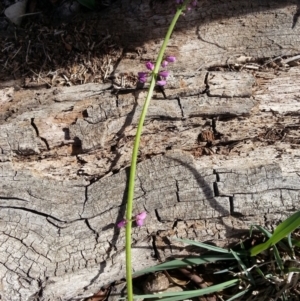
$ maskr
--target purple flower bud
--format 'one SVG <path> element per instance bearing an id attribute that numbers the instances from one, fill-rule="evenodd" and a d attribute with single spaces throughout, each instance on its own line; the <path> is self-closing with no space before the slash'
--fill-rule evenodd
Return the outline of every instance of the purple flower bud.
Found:
<path id="1" fill-rule="evenodd" d="M 165 59 L 169 62 L 175 62 L 176 61 L 176 57 L 174 56 L 169 56 Z"/>
<path id="2" fill-rule="evenodd" d="M 148 72 L 138 72 L 138 78 L 139 82 L 144 83 L 147 81 Z"/>
<path id="3" fill-rule="evenodd" d="M 147 77 L 148 76 L 148 72 L 138 72 L 138 76 L 139 78 L 143 77 Z"/>
<path id="4" fill-rule="evenodd" d="M 169 63 L 165 60 L 164 60 L 161 65 L 164 69 L 168 64 Z"/>
<path id="5" fill-rule="evenodd" d="M 136 220 L 137 227 L 138 226 L 142 226 L 144 224 L 144 220 L 140 219 Z"/>
<path id="6" fill-rule="evenodd" d="M 193 7 L 197 6 L 197 0 L 193 0 L 191 4 L 193 5 L 191 6 L 195 6 Z"/>
<path id="7" fill-rule="evenodd" d="M 117 222 L 117 227 L 120 228 L 124 227 L 126 225 L 127 221 L 125 220 L 121 220 L 118 224 Z"/>
<path id="8" fill-rule="evenodd" d="M 137 219 L 142 220 L 144 220 L 147 216 L 147 212 L 143 211 L 145 212 L 141 212 L 140 214 L 136 215 L 135 219 L 136 217 L 136 221 Z"/>
<path id="9" fill-rule="evenodd" d="M 166 85 L 166 81 L 164 80 L 160 80 L 155 83 L 159 86 L 163 86 Z"/>
<path id="10" fill-rule="evenodd" d="M 147 217 L 147 213 L 145 211 L 143 212 L 142 212 L 139 214 L 135 216 L 135 218 L 137 226 L 142 226 L 144 223 L 145 218 Z"/>
<path id="11" fill-rule="evenodd" d="M 149 61 L 149 63 L 148 61 L 145 65 L 148 70 L 152 71 L 154 68 L 154 64 L 153 63 Z"/>
<path id="12" fill-rule="evenodd" d="M 165 70 L 159 72 L 159 76 L 165 79 L 169 76 L 169 72 Z"/>

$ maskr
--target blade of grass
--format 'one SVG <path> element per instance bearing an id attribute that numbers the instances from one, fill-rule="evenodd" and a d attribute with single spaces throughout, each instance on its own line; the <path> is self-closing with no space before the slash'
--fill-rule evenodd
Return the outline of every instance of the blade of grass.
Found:
<path id="1" fill-rule="evenodd" d="M 156 294 L 136 295 L 135 294 L 134 299 L 157 298 L 161 301 L 177 301 L 185 299 L 188 299 L 204 295 L 209 294 L 220 291 L 233 286 L 239 283 L 239 279 L 233 279 L 223 283 L 211 286 L 203 289 L 187 291 L 177 292 L 162 293 Z M 119 298 L 122 299 L 126 299 L 124 298 Z"/>
<path id="2" fill-rule="evenodd" d="M 288 218 L 283 222 L 277 226 L 272 236 L 265 242 L 254 247 L 250 249 L 250 256 L 255 256 L 265 250 L 269 248 L 284 238 L 290 233 L 300 226 L 300 211 L 298 211 Z"/>
<path id="3" fill-rule="evenodd" d="M 264 228 L 258 225 L 255 225 L 256 228 L 260 231 L 268 238 L 270 238 L 272 235 L 273 234 Z M 286 246 L 283 242 L 284 241 L 279 241 L 278 244 L 282 249 L 288 252 L 290 252 L 290 248 Z"/>
<path id="4" fill-rule="evenodd" d="M 251 286 L 250 288 L 244 290 L 236 294 L 230 298 L 225 301 L 231 301 L 236 299 L 244 295 L 250 291 L 252 290 Z"/>
<path id="5" fill-rule="evenodd" d="M 240 241 L 240 246 L 243 251 L 247 250 L 246 249 L 243 241 Z"/>
<path id="6" fill-rule="evenodd" d="M 295 239 L 292 239 L 292 243 L 294 247 L 295 246 L 300 247 L 300 241 Z"/>
<path id="7" fill-rule="evenodd" d="M 289 273 L 293 272 L 296 273 L 300 273 L 300 268 L 294 267 L 287 267 L 289 268 L 285 268 L 284 271 L 285 273 Z"/>
<path id="8" fill-rule="evenodd" d="M 148 273 L 164 270 L 174 269 L 181 268 L 194 265 L 199 265 L 212 262 L 228 260 L 233 260 L 235 259 L 233 255 L 231 254 L 206 254 L 196 258 L 187 258 L 180 260 L 174 260 L 163 263 L 156 266 L 150 267 L 134 273 L 133 276 L 135 277 Z"/>
<path id="9" fill-rule="evenodd" d="M 230 254 L 230 251 L 226 249 L 222 248 L 207 244 L 191 240 L 185 239 L 181 239 L 177 238 L 174 240 L 183 242 L 189 245 L 193 245 L 207 249 L 213 251 L 220 253 L 223 253 Z"/>
<path id="10" fill-rule="evenodd" d="M 213 273 L 214 274 L 219 274 L 231 272 L 232 273 L 231 271 L 238 267 L 238 265 L 235 265 L 226 269 L 220 270 Z"/>
<path id="11" fill-rule="evenodd" d="M 282 296 L 283 301 L 288 301 L 288 299 L 285 292 L 284 293 L 283 291 Z"/>
<path id="12" fill-rule="evenodd" d="M 273 234 L 264 228 L 258 225 L 254 225 L 254 227 L 255 227 L 260 231 L 267 237 L 270 238 L 272 235 Z"/>
<path id="13" fill-rule="evenodd" d="M 277 264 L 281 272 L 282 274 L 284 269 L 282 258 L 281 260 L 281 258 L 278 250 L 275 244 L 273 247 L 274 252 L 274 256 Z"/>
<path id="14" fill-rule="evenodd" d="M 288 242 L 288 244 L 291 250 L 293 249 L 292 241 L 291 237 L 291 233 L 290 232 L 287 238 Z"/>
<path id="15" fill-rule="evenodd" d="M 255 285 L 255 282 L 251 274 L 247 269 L 247 268 L 236 252 L 235 252 L 232 250 L 230 250 L 233 255 L 237 261 L 240 266 L 243 270 L 249 281 L 252 285 Z"/>
<path id="16" fill-rule="evenodd" d="M 262 277 L 265 278 L 265 276 L 261 269 L 259 267 L 255 267 L 255 271 Z"/>

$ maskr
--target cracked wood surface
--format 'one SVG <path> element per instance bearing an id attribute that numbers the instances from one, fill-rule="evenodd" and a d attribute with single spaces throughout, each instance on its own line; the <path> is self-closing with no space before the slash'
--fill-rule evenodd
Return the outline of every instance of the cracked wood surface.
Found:
<path id="1" fill-rule="evenodd" d="M 248 57 L 258 64 L 260 59 L 293 53 L 299 48 L 297 23 L 292 29 L 293 14 L 298 10 L 294 1 L 253 1 L 251 11 L 246 1 L 200 1 L 201 10 L 191 13 L 192 17 L 185 29 L 182 21 L 169 49 L 176 49 L 179 61 L 173 68 L 173 77 L 165 92 L 167 100 L 157 91 L 153 96 L 142 137 L 135 193 L 134 214 L 146 209 L 149 213 L 146 226 L 133 229 L 133 265 L 135 270 L 149 266 L 173 256 L 177 257 L 199 253 L 197 249 L 185 247 L 171 238 L 184 237 L 225 245 L 249 228 L 250 224 L 260 224 L 272 229 L 276 224 L 299 208 L 300 180 L 299 121 L 300 67 L 287 65 L 274 68 L 243 69 L 238 72 L 212 67 L 229 63 L 239 64 Z M 129 163 L 135 130 L 145 96 L 145 89 L 112 94 L 108 83 L 102 85 L 90 84 L 65 88 L 26 90 L 11 87 L 1 90 L 0 123 L 0 224 L 0 290 L 2 300 L 77 300 L 97 292 L 101 286 L 122 278 L 125 273 L 124 250 L 124 232 L 114 226 L 124 216 Z M 126 51 L 115 72 L 122 72 L 122 67 L 134 73 L 140 69 L 140 62 L 152 57 L 157 50 L 156 40 L 165 29 L 167 16 L 158 14 L 161 4 L 149 5 L 148 1 L 133 5 L 133 1 L 126 1 L 118 9 L 127 11 L 124 17 L 129 38 L 132 29 L 135 25 L 138 34 L 130 36 L 148 50 L 139 57 L 130 57 L 131 50 Z M 143 25 L 152 34 L 145 40 L 141 33 Z M 149 16 L 143 24 L 139 18 Z M 222 6 L 216 17 L 217 4 Z M 185 55 L 192 52 L 188 63 Z"/>

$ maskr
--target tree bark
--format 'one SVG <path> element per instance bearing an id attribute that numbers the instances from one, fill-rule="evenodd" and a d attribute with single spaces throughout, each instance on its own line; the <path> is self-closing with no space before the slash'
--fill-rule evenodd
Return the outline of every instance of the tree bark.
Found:
<path id="1" fill-rule="evenodd" d="M 135 271 L 156 264 L 159 260 L 199 253 L 197 249 L 186 247 L 173 239 L 179 237 L 212 242 L 223 247 L 248 230 L 251 224 L 258 224 L 272 230 L 278 223 L 299 209 L 300 185 L 299 117 L 300 73 L 299 61 L 300 31 L 297 19 L 299 8 L 296 1 L 213 1 L 199 1 L 198 9 L 181 18 L 167 52 L 177 57 L 177 63 L 171 67 L 172 75 L 165 92 L 166 100 L 160 91 L 155 92 L 148 112 L 142 137 L 136 181 L 134 215 L 146 209 L 148 213 L 146 226 L 133 229 L 133 266 Z M 8 86 L 1 89 L 0 134 L 0 220 L 1 224 L 0 245 L 0 288 L 2 300 L 72 300 L 89 297 L 103 286 L 125 276 L 124 231 L 116 228 L 116 223 L 124 217 L 128 176 L 132 147 L 137 124 L 147 90 L 120 85 L 117 93 L 112 93 L 113 83 L 100 84 L 88 84 L 70 87 L 34 90 Z M 154 60 L 172 15 L 171 1 L 135 1 L 125 0 L 110 8 L 97 23 L 95 30 L 108 27 L 112 35 L 120 34 L 120 42 L 128 44 L 113 74 L 127 82 L 129 74 L 136 74 L 147 60 Z"/>

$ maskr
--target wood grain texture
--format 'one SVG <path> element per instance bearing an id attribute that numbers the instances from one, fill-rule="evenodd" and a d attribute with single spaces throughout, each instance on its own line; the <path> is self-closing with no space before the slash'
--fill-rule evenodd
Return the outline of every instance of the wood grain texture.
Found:
<path id="1" fill-rule="evenodd" d="M 184 70 L 193 71 L 216 66 L 247 62 L 261 58 L 269 58 L 278 56 L 298 54 L 299 36 L 299 24 L 295 22 L 297 10 L 297 1 L 260 0 L 248 1 L 233 0 L 227 1 L 214 0 L 212 1 L 198 1 L 198 9 L 188 12 L 185 17 L 181 18 L 176 26 L 176 30 L 167 49 L 167 53 L 176 55 L 179 62 L 174 68 L 180 71 Z M 174 4 L 170 1 L 154 1 L 149 6 L 144 2 L 137 5 L 137 1 L 133 0 L 122 1 L 122 7 L 116 4 L 114 26 L 109 32 L 123 33 L 119 38 L 126 43 L 128 51 L 125 52 L 125 59 L 119 64 L 118 69 L 122 72 L 139 68 L 140 61 L 155 60 L 158 47 L 161 44 L 174 10 Z M 98 29 L 103 28 L 103 24 L 108 21 L 109 16 L 103 16 L 103 19 L 97 22 Z"/>
<path id="2" fill-rule="evenodd" d="M 171 80 L 165 91 L 166 99 L 157 90 L 151 102 L 142 136 L 135 192 L 134 214 L 146 209 L 148 213 L 146 226 L 133 229 L 133 265 L 135 271 L 157 263 L 156 255 L 162 260 L 199 253 L 199 249 L 186 247 L 173 239 L 180 237 L 212 242 L 221 246 L 233 241 L 252 224 L 260 224 L 270 229 L 299 208 L 300 187 L 299 114 L 299 66 L 279 65 L 276 69 L 267 67 L 259 60 L 280 55 L 296 54 L 298 47 L 299 27 L 292 28 L 293 15 L 297 7 L 294 1 L 252 1 L 252 6 L 246 1 L 199 1 L 201 7 L 180 23 L 169 48 L 178 56 L 178 62 L 173 67 Z M 62 88 L 26 90 L 11 86 L 1 90 L 0 123 L 0 280 L 1 299 L 10 301 L 39 300 L 79 300 L 98 292 L 101 286 L 125 277 L 124 249 L 124 231 L 116 228 L 115 223 L 124 217 L 128 174 L 132 146 L 138 120 L 145 97 L 145 89 L 134 90 L 111 93 L 111 83 L 101 85 L 91 84 Z M 140 70 L 141 62 L 154 57 L 171 14 L 166 8 L 169 3 L 128 1 L 112 9 L 116 20 L 115 31 L 123 24 L 124 37 L 147 50 L 140 56 L 131 57 L 130 47 L 117 67 L 116 73 L 126 70 L 135 73 Z M 235 71 L 236 64 L 242 67 L 247 60 L 258 69 L 245 68 Z M 111 18 L 109 14 L 99 21 L 99 26 Z M 145 38 L 145 28 L 149 34 Z"/>

